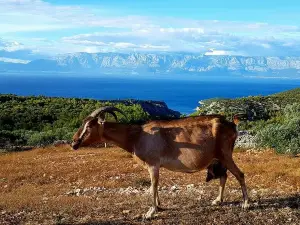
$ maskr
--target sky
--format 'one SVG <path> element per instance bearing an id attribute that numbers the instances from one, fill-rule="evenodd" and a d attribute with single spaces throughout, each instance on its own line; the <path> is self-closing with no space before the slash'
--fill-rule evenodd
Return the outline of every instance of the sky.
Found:
<path id="1" fill-rule="evenodd" d="M 43 56 L 53 56 L 59 54 L 82 52 L 94 53 L 99 52 L 189 52 L 208 55 L 274 56 L 300 56 L 300 0 L 253 0 L 249 1 L 233 0 L 212 0 L 208 1 L 196 0 L 153 0 L 149 1 L 143 0 L 50 0 L 46 1 L 38 0 L 0 0 L 0 58 L 7 60 L 14 60 L 19 59 L 25 62 Z"/>

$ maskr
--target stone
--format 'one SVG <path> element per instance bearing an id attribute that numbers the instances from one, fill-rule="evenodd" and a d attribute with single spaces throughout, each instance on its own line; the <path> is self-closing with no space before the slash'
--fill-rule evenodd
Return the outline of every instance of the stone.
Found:
<path id="1" fill-rule="evenodd" d="M 176 191 L 180 189 L 175 185 L 174 184 L 171 188 L 171 191 L 175 192 Z"/>
<path id="2" fill-rule="evenodd" d="M 123 210 L 122 213 L 124 214 L 128 214 L 132 211 L 128 210 Z"/>
<path id="3" fill-rule="evenodd" d="M 194 184 L 190 184 L 186 186 L 187 189 L 191 189 L 195 187 L 195 185 Z"/>

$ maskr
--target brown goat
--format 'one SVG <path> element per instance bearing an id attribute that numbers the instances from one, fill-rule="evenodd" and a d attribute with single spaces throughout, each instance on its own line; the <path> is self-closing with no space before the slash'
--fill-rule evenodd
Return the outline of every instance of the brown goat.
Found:
<path id="1" fill-rule="evenodd" d="M 243 208 L 248 208 L 248 198 L 244 175 L 236 165 L 233 160 L 232 155 L 237 133 L 235 124 L 226 120 L 223 116 L 217 115 L 191 117 L 168 121 L 152 121 L 142 125 L 132 125 L 105 121 L 105 113 L 110 113 L 117 119 L 116 115 L 114 111 L 120 112 L 124 115 L 120 110 L 114 107 L 103 107 L 95 111 L 84 120 L 83 124 L 75 134 L 73 138 L 72 148 L 76 150 L 81 146 L 85 146 L 101 142 L 110 142 L 133 154 L 136 158 L 140 160 L 147 166 L 151 180 L 151 192 L 153 196 L 153 201 L 152 206 L 145 215 L 145 218 L 151 218 L 157 211 L 159 203 L 160 204 L 157 191 L 159 176 L 159 168 L 163 167 L 172 171 L 176 171 L 189 173 L 199 171 L 208 167 L 208 175 L 207 180 L 218 177 L 220 178 L 220 188 L 218 197 L 211 203 L 215 205 L 222 202 L 224 189 L 227 178 L 226 168 L 234 175 L 241 185 L 243 196 Z M 210 165 L 215 159 L 218 163 Z M 219 171 L 219 174 L 214 174 Z"/>

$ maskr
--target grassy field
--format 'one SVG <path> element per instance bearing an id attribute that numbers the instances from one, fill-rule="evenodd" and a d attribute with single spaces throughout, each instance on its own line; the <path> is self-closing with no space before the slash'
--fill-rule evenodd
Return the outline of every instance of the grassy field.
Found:
<path id="1" fill-rule="evenodd" d="M 148 224 L 300 224 L 300 157 L 289 158 L 289 156 L 277 155 L 271 151 L 259 152 L 251 151 L 234 153 L 234 157 L 238 165 L 245 173 L 251 201 L 251 208 L 246 211 L 241 209 L 242 194 L 239 185 L 230 173 L 225 192 L 225 202 L 220 206 L 210 206 L 211 201 L 218 195 L 218 181 L 205 183 L 205 171 L 192 174 L 176 173 L 162 169 L 160 175 L 160 189 L 159 193 L 162 203 L 162 209 L 152 221 L 143 221 L 142 216 L 148 209 L 150 205 L 150 197 L 148 193 L 149 181 L 148 174 L 146 170 L 133 161 L 132 156 L 118 148 L 96 149 L 88 148 L 73 152 L 67 145 L 59 147 L 51 147 L 23 152 L 7 153 L 0 154 L 0 224 Z"/>

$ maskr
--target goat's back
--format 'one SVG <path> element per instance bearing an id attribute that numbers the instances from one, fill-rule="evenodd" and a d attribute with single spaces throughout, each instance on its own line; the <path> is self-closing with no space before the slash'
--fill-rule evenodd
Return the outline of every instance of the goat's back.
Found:
<path id="1" fill-rule="evenodd" d="M 226 120 L 224 116 L 216 115 L 209 116 L 200 116 L 183 118 L 169 121 L 151 121 L 143 126 L 143 132 L 144 134 L 138 147 L 143 150 L 141 154 L 147 154 L 145 158 L 152 158 L 156 161 L 160 161 L 162 166 L 170 170 L 186 172 L 192 172 L 200 170 L 207 167 L 211 161 L 215 158 L 224 150 L 231 151 L 236 137 L 236 133 L 235 124 Z"/>
<path id="2" fill-rule="evenodd" d="M 202 116 L 188 117 L 174 120 L 166 121 L 153 121 L 149 122 L 143 126 L 143 131 L 147 133 L 160 135 L 162 139 L 171 141 L 195 143 L 195 144 L 211 140 L 217 142 L 222 141 L 226 139 L 230 139 L 234 142 L 237 136 L 236 125 L 232 122 L 226 120 L 224 116 L 220 115 L 208 115 L 206 116 Z"/>

